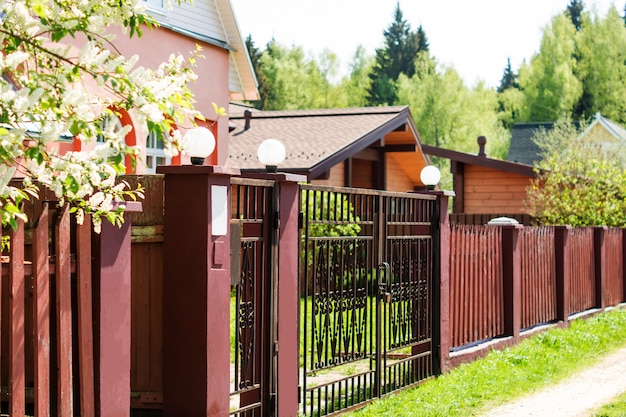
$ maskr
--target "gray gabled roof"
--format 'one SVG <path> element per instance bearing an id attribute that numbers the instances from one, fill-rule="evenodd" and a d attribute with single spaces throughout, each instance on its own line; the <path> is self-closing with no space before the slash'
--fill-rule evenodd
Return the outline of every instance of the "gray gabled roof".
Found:
<path id="1" fill-rule="evenodd" d="M 543 128 L 547 131 L 553 130 L 554 122 L 544 122 L 540 123 L 515 123 L 512 130 L 512 135 L 510 143 L 509 152 L 506 159 L 507 161 L 532 166 L 541 159 L 539 146 L 532 140 L 539 130 Z"/>

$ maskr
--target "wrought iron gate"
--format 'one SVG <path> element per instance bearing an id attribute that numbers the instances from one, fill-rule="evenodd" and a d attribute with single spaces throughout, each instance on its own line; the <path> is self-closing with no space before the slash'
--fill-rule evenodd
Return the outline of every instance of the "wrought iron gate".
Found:
<path id="1" fill-rule="evenodd" d="M 231 315 L 235 316 L 234 327 L 231 331 L 232 356 L 231 361 L 231 414 L 240 417 L 262 417 L 274 415 L 274 398 L 276 374 L 273 364 L 272 342 L 276 339 L 275 290 L 275 273 L 273 269 L 276 264 L 276 231 L 272 217 L 275 212 L 275 200 L 274 181 L 242 178 L 232 178 L 231 263 L 231 279 L 234 301 L 231 305 Z"/>
<path id="2" fill-rule="evenodd" d="M 434 283 L 433 278 L 433 242 L 436 231 L 432 224 L 438 224 L 436 197 L 432 195 L 391 193 L 387 192 L 303 185 L 301 191 L 303 215 L 303 242 L 300 279 L 301 285 L 301 399 L 303 413 L 308 416 L 328 415 L 354 407 L 393 391 L 420 382 L 437 372 L 437 351 L 433 314 Z"/>

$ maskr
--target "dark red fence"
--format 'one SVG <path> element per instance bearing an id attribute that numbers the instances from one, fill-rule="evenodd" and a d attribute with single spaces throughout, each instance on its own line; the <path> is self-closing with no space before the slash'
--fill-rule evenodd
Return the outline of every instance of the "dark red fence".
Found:
<path id="1" fill-rule="evenodd" d="M 605 263 L 603 271 L 605 294 L 604 304 L 611 306 L 618 304 L 624 300 L 624 268 L 623 261 L 624 257 L 623 246 L 623 229 L 612 228 L 607 230 L 604 240 L 605 250 Z"/>
<path id="2" fill-rule="evenodd" d="M 528 328 L 540 323 L 550 322 L 556 319 L 557 306 L 556 291 L 555 237 L 554 229 L 546 227 L 531 227 L 523 229 L 521 236 L 521 279 L 522 307 L 521 328 Z"/>
<path id="3" fill-rule="evenodd" d="M 502 240 L 501 231 L 498 227 L 468 226 L 454 224 L 452 228 L 450 255 L 451 262 L 450 275 L 450 306 L 452 329 L 452 346 L 461 346 L 468 343 L 496 337 L 501 335 L 504 329 L 503 325 L 504 319 L 502 277 Z"/>
<path id="4" fill-rule="evenodd" d="M 570 308 L 569 313 L 572 314 L 586 310 L 594 307 L 596 298 L 595 271 L 594 236 L 594 228 L 577 228 L 570 231 L 569 241 L 570 245 Z"/>
<path id="5" fill-rule="evenodd" d="M 458 348 L 478 342 L 503 336 L 518 336 L 520 331 L 542 324 L 567 321 L 569 315 L 620 304 L 625 300 L 625 290 L 623 229 L 609 229 L 605 227 L 572 228 L 566 227 L 482 226 L 466 226 L 453 223 L 451 227 L 450 246 L 450 330 L 451 347 Z M 504 230 L 510 238 L 504 238 Z"/>
<path id="6" fill-rule="evenodd" d="M 46 203 L 31 211 L 34 221 L 27 225 L 20 220 L 16 229 L 3 229 L 2 284 L 2 311 L 1 322 L 2 330 L 1 357 L 2 411 L 12 416 L 52 416 L 95 415 L 94 374 L 94 330 L 92 314 L 91 227 L 88 217 L 81 226 L 73 222 L 68 209 L 50 211 Z"/>

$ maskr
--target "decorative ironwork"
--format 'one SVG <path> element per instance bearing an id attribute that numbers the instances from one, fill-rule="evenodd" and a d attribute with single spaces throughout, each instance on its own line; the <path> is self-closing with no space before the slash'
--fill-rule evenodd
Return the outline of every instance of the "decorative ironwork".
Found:
<path id="1" fill-rule="evenodd" d="M 374 191 L 303 185 L 301 189 L 304 222 L 301 285 L 303 300 L 301 314 L 302 332 L 303 414 L 320 416 L 332 414 L 429 377 L 433 374 L 432 315 L 432 234 L 436 200 L 433 196 L 398 194 Z M 315 376 L 324 369 L 325 381 L 319 383 Z M 329 382 L 329 372 L 339 375 Z"/>
<path id="2" fill-rule="evenodd" d="M 268 295 L 271 291 L 271 274 L 269 268 L 274 262 L 269 260 L 272 228 L 267 222 L 273 212 L 272 205 L 273 181 L 238 178 L 233 178 L 232 217 L 240 231 L 240 248 L 239 279 L 233 289 L 235 296 L 234 314 L 235 314 L 234 344 L 233 373 L 231 384 L 231 415 L 239 417 L 262 417 L 271 413 L 269 378 L 266 376 L 271 372 L 270 355 L 272 342 L 270 337 L 271 303 Z"/>

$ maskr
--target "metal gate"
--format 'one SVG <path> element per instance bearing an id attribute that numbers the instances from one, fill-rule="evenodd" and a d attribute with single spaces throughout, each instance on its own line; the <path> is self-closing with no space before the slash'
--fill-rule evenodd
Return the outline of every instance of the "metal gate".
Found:
<path id="1" fill-rule="evenodd" d="M 301 367 L 301 401 L 303 413 L 308 416 L 328 415 L 361 405 L 375 398 L 426 379 L 437 371 L 436 330 L 433 318 L 433 300 L 436 296 L 433 278 L 433 243 L 438 223 L 437 199 L 434 195 L 392 193 L 377 191 L 302 185 L 303 233 L 300 281 L 301 301 L 300 321 Z"/>
<path id="2" fill-rule="evenodd" d="M 234 317 L 234 325 L 231 329 L 231 414 L 240 417 L 262 417 L 275 415 L 274 395 L 276 383 L 276 370 L 274 365 L 272 347 L 276 338 L 275 290 L 276 229 L 273 220 L 276 207 L 274 181 L 242 178 L 232 178 L 231 257 L 231 280 L 232 290 L 231 313 Z"/>

